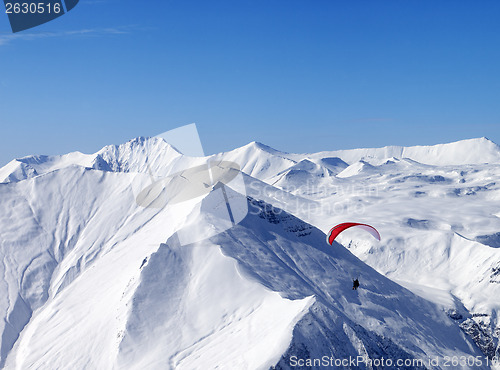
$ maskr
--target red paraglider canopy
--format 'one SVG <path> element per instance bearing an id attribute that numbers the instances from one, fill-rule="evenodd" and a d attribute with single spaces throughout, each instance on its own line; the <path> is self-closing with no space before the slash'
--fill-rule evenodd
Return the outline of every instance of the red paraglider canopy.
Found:
<path id="1" fill-rule="evenodd" d="M 352 227 L 360 227 L 368 232 L 378 240 L 380 241 L 381 239 L 380 235 L 376 229 L 370 225 L 359 223 L 347 222 L 349 223 L 342 223 L 337 225 L 330 230 L 327 234 L 327 243 L 331 245 L 333 244 L 333 242 L 338 235 L 345 230 Z"/>

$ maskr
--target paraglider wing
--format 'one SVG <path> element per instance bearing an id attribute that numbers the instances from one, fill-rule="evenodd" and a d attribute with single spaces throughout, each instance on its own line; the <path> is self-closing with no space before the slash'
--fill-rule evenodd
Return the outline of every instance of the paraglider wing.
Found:
<path id="1" fill-rule="evenodd" d="M 380 235 L 377 230 L 373 227 L 369 225 L 365 224 L 348 222 L 349 223 L 342 223 L 332 228 L 327 234 L 327 243 L 331 245 L 333 244 L 333 242 L 338 235 L 345 230 L 352 227 L 356 227 L 361 228 L 368 232 L 378 240 L 380 241 L 381 239 Z"/>

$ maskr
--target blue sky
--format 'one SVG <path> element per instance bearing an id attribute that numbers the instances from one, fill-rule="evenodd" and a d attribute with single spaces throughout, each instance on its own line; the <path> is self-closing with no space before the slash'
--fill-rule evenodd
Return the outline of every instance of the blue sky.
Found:
<path id="1" fill-rule="evenodd" d="M 94 152 L 108 144 L 118 144 L 138 136 L 151 136 L 185 124 L 197 123 L 206 153 L 224 151 L 257 140 L 284 151 L 302 152 L 376 146 L 432 144 L 485 136 L 500 144 L 500 2 L 493 0 L 472 1 L 388 0 L 351 1 L 289 0 L 170 1 L 80 0 L 80 4 L 69 13 L 47 24 L 16 34 L 11 34 L 6 15 L 0 14 L 0 126 L 1 133 L 0 166 L 15 157 L 31 154 L 58 154 L 71 151 Z"/>

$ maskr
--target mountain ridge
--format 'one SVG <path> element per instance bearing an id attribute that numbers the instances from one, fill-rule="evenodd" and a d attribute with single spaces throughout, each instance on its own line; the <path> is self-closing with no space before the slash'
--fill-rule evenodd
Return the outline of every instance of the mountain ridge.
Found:
<path id="1" fill-rule="evenodd" d="M 349 165 L 360 161 L 364 161 L 371 165 L 379 165 L 389 158 L 408 159 L 424 164 L 433 165 L 455 165 L 493 163 L 500 163 L 500 146 L 484 137 L 483 138 L 469 139 L 450 143 L 427 146 L 388 146 L 380 148 L 368 148 L 352 149 L 300 154 L 283 152 L 272 148 L 266 145 L 255 141 L 231 151 L 215 154 L 209 157 L 220 158 L 240 162 L 243 171 L 253 176 L 261 178 L 268 178 L 277 172 L 281 172 L 303 160 L 319 163 L 329 158 L 337 158 Z M 168 166 L 180 153 L 171 145 L 159 138 L 138 137 L 120 145 L 109 145 L 92 154 L 85 154 L 78 152 L 74 152 L 63 155 L 50 156 L 44 155 L 32 155 L 13 160 L 0 169 L 0 182 L 15 182 L 70 165 L 75 165 L 103 170 L 123 172 L 148 172 L 148 166 L 158 174 L 164 175 L 162 168 Z M 126 163 L 122 161 L 131 155 L 135 157 L 138 162 Z M 147 163 L 145 158 L 140 159 L 138 148 L 142 149 L 143 154 L 152 163 Z M 262 152 L 270 157 L 264 160 L 258 155 Z M 166 154 L 161 155 L 164 150 Z"/>
<path id="2" fill-rule="evenodd" d="M 494 243 L 500 220 L 498 212 L 500 166 L 494 164 L 433 166 L 398 158 L 373 162 L 357 161 L 371 170 L 356 172 L 350 177 L 337 177 L 335 172 L 348 164 L 337 156 L 302 157 L 288 153 L 275 154 L 256 144 L 205 158 L 184 157 L 163 140 L 142 138 L 117 146 L 103 147 L 101 156 L 36 157 L 24 162 L 27 177 L 0 184 L 1 213 L 0 224 L 2 292 L 0 329 L 1 337 L 0 365 L 35 364 L 43 368 L 48 358 L 61 369 L 71 362 L 99 364 L 106 368 L 140 360 L 143 353 L 154 363 L 191 368 L 198 357 L 224 360 L 216 355 L 217 346 L 240 351 L 225 340 L 224 327 L 242 331 L 235 317 L 259 326 L 281 309 L 288 311 L 279 327 L 278 349 L 264 348 L 266 366 L 272 362 L 287 370 L 287 356 L 298 354 L 318 356 L 336 347 L 335 356 L 367 355 L 377 358 L 384 355 L 418 358 L 420 346 L 426 356 L 460 353 L 479 355 L 477 346 L 492 358 L 500 349 L 495 332 L 497 326 L 498 265 L 494 265 L 500 249 L 485 245 Z M 200 259 L 187 250 L 173 250 L 171 235 L 188 224 L 198 226 L 198 217 L 206 218 L 205 227 L 214 221 L 192 201 L 175 207 L 175 217 L 166 210 L 142 208 L 135 203 L 134 183 L 143 186 L 182 168 L 199 165 L 209 160 L 229 160 L 240 164 L 251 200 L 248 218 L 235 227 L 196 246 Z M 169 330 L 168 339 L 176 349 L 165 364 L 161 346 L 148 347 L 163 331 L 149 320 L 162 301 L 170 307 L 185 307 L 188 315 L 216 315 L 219 327 L 210 327 L 203 321 L 183 329 L 188 341 L 176 343 L 175 330 Z M 197 292 L 208 300 L 215 286 L 203 284 L 204 280 L 214 282 L 223 277 L 251 288 L 263 311 L 251 302 L 231 306 L 231 313 L 211 310 L 208 304 L 195 311 Z M 374 224 L 384 237 L 380 243 L 349 232 L 339 235 L 339 244 L 326 246 L 323 232 L 346 219 Z M 177 263 L 182 264 L 179 273 L 167 277 L 175 280 L 177 294 L 171 295 L 162 280 L 162 268 Z M 351 277 L 360 274 L 362 286 L 358 292 L 351 291 Z M 257 285 L 245 285 L 248 279 L 278 294 L 268 294 Z M 149 331 L 156 335 L 135 347 Z M 179 328 L 171 316 L 164 325 Z M 448 333 L 446 337 L 432 330 L 435 326 Z M 181 288 L 186 284 L 193 288 L 190 294 Z M 403 306 L 407 304 L 419 308 L 411 312 Z M 333 328 L 331 336 L 320 334 Z M 46 339 L 54 344 L 48 350 Z M 274 186 L 268 182 L 279 177 Z M 94 334 L 97 326 L 103 333 Z M 191 281 L 190 272 L 198 277 Z M 231 196 L 231 185 L 225 190 Z"/>

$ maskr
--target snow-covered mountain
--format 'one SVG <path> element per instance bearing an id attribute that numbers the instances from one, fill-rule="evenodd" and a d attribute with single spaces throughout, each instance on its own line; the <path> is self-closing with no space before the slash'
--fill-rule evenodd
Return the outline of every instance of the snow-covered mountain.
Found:
<path id="1" fill-rule="evenodd" d="M 363 160 L 372 164 L 379 164 L 388 158 L 408 158 L 424 164 L 437 165 L 439 166 L 446 165 L 479 164 L 486 163 L 500 163 L 500 147 L 485 137 L 481 138 L 460 141 L 452 143 L 429 146 L 415 146 L 411 147 L 389 146 L 382 148 L 344 150 L 328 152 L 321 152 L 310 156 L 314 158 L 330 156 L 331 157 L 339 157 L 349 163 Z"/>
<path id="2" fill-rule="evenodd" d="M 0 287 L 0 367 L 50 369 L 74 368 L 191 369 L 329 368 L 324 366 L 294 366 L 293 359 L 344 359 L 360 357 L 408 360 L 404 368 L 433 368 L 428 360 L 440 358 L 442 367 L 447 356 L 481 357 L 480 368 L 492 368 L 488 360 L 500 355 L 498 314 L 500 307 L 500 147 L 484 138 L 428 147 L 363 149 L 305 154 L 284 153 L 256 142 L 209 159 L 236 162 L 244 173 L 249 213 L 240 224 L 205 241 L 180 246 L 175 232 L 198 223 L 207 227 L 214 222 L 209 209 L 214 193 L 164 209 L 143 208 L 135 202 L 137 185 L 207 162 L 207 158 L 187 158 L 161 139 L 138 138 L 122 145 L 106 147 L 94 154 L 71 153 L 63 156 L 35 156 L 14 160 L 0 170 L 0 273 L 3 277 Z M 332 247 L 325 244 L 325 232 L 336 223 L 348 221 L 367 222 L 382 233 L 381 242 L 351 230 L 342 233 Z M 359 277 L 362 288 L 353 292 L 351 278 Z M 357 362 L 357 368 L 389 368 Z"/>
<path id="3" fill-rule="evenodd" d="M 0 182 L 15 182 L 69 167 L 75 166 L 113 172 L 154 172 L 156 176 L 166 176 L 165 170 L 172 171 L 174 163 L 183 157 L 177 150 L 160 138 L 138 138 L 121 145 L 109 145 L 94 154 L 87 155 L 79 152 L 75 152 L 60 156 L 30 156 L 13 160 L 0 170 Z"/>

